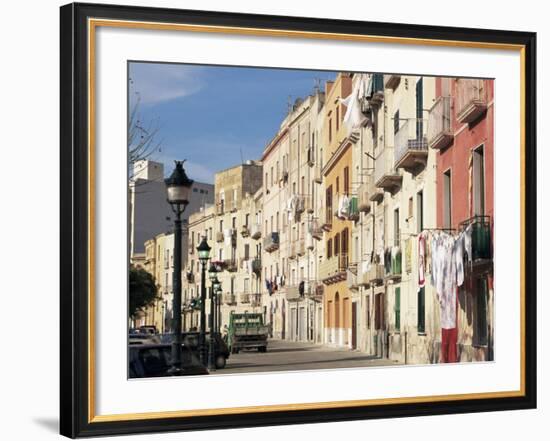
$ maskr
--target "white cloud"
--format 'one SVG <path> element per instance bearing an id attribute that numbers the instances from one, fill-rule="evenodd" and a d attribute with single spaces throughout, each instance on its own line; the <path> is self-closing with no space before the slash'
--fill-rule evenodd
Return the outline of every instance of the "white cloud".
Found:
<path id="1" fill-rule="evenodd" d="M 141 104 L 146 105 L 152 105 L 173 100 L 194 94 L 201 90 L 204 85 L 197 75 L 201 69 L 197 67 L 173 64 L 133 63 L 130 67 L 130 89 L 130 99 L 133 103 L 139 94 Z"/>

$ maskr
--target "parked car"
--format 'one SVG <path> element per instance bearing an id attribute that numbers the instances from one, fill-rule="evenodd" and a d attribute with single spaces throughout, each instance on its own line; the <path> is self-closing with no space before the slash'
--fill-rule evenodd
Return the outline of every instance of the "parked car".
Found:
<path id="1" fill-rule="evenodd" d="M 129 378 L 139 378 L 173 376 L 173 373 L 169 371 L 172 366 L 171 348 L 171 344 L 149 344 L 145 345 L 133 345 L 129 346 Z M 188 347 L 182 345 L 182 371 L 177 375 L 205 375 L 209 373 L 207 368 L 201 364 L 196 354 Z"/>
<path id="2" fill-rule="evenodd" d="M 215 353 L 215 363 L 216 369 L 221 369 L 225 367 L 227 358 L 229 358 L 230 354 L 229 348 L 219 333 L 215 333 L 214 347 Z M 182 340 L 183 344 L 193 350 L 198 354 L 199 346 L 199 332 L 191 331 L 193 332 L 186 332 L 182 333 Z M 173 334 L 161 334 L 161 343 L 171 343 L 173 339 Z M 206 343 L 208 349 L 210 340 L 210 333 L 206 332 Z"/>
<path id="3" fill-rule="evenodd" d="M 129 344 L 132 345 L 155 344 L 161 343 L 159 336 L 151 334 L 145 333 L 130 333 L 129 336 Z"/>
<path id="4" fill-rule="evenodd" d="M 154 334 L 152 335 L 159 334 L 155 325 L 143 325 L 138 328 L 140 332 L 150 334 Z"/>

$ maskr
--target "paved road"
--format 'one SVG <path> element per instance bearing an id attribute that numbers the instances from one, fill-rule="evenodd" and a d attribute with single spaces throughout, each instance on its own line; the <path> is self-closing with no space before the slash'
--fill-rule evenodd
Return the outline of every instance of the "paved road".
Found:
<path id="1" fill-rule="evenodd" d="M 267 352 L 261 353 L 254 351 L 242 351 L 238 354 L 232 354 L 228 360 L 226 368 L 217 372 L 221 374 L 256 372 L 308 370 L 315 369 L 331 369 L 349 367 L 362 367 L 391 365 L 396 364 L 391 361 L 374 357 L 361 352 L 344 349 L 330 348 L 309 343 L 302 343 L 279 340 L 269 340 Z"/>

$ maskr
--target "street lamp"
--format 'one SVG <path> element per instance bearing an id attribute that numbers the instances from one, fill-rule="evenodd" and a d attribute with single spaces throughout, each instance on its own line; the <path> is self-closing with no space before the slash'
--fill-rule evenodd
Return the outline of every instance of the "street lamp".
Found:
<path id="1" fill-rule="evenodd" d="M 205 312 L 206 296 L 206 265 L 209 259 L 210 252 L 211 248 L 206 241 L 206 236 L 203 236 L 201 242 L 197 247 L 198 258 L 201 264 L 201 288 L 200 321 L 199 347 L 200 353 L 201 364 L 206 365 L 207 360 L 206 345 L 205 333 L 206 335 L 206 316 Z"/>
<path id="2" fill-rule="evenodd" d="M 215 338 L 214 329 L 215 307 L 215 289 L 214 287 L 219 285 L 219 282 L 217 278 L 217 271 L 215 265 L 211 264 L 208 271 L 211 284 L 210 291 L 210 321 L 209 319 L 210 336 L 208 352 L 208 369 L 215 370 Z"/>
<path id="3" fill-rule="evenodd" d="M 167 200 L 170 205 L 175 215 L 174 238 L 174 266 L 173 289 L 173 328 L 174 338 L 172 344 L 172 365 L 170 369 L 171 374 L 176 375 L 181 371 L 182 353 L 182 342 L 181 291 L 182 283 L 181 279 L 182 259 L 182 221 L 181 216 L 189 202 L 189 195 L 193 180 L 188 178 L 183 167 L 184 161 L 175 161 L 176 166 L 173 172 L 169 178 L 165 179 L 165 184 L 167 188 Z"/>

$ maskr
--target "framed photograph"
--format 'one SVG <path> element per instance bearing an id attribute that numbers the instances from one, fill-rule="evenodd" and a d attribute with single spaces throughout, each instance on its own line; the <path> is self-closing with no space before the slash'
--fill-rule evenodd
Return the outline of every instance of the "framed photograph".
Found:
<path id="1" fill-rule="evenodd" d="M 61 8 L 61 434 L 71 437 L 256 426 L 533 408 L 536 404 L 536 62 L 535 33 L 71 3 Z"/>

